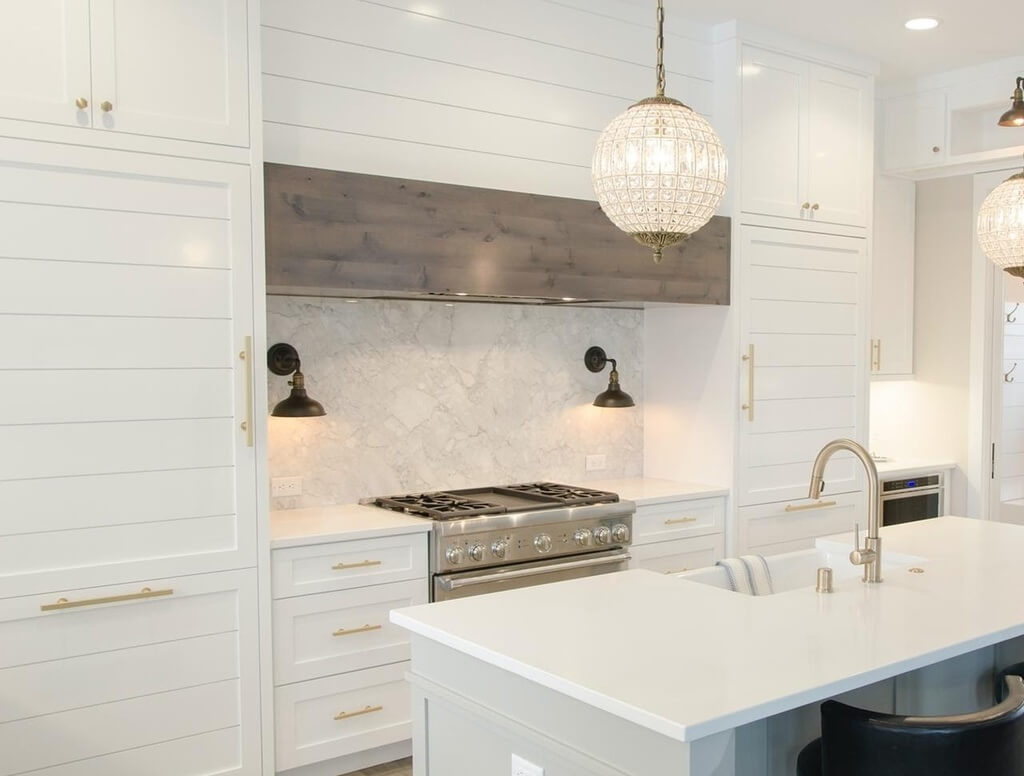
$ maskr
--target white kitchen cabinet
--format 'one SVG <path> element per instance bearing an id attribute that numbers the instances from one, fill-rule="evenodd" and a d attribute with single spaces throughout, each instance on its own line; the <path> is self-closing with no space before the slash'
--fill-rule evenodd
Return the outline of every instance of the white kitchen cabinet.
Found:
<path id="1" fill-rule="evenodd" d="M 741 229 L 740 251 L 743 279 L 739 294 L 742 341 L 737 504 L 743 506 L 805 498 L 811 465 L 818 450 L 831 439 L 845 437 L 864 440 L 866 425 L 866 240 L 858 238 L 745 226 Z M 836 455 L 826 471 L 826 492 L 830 494 L 860 490 L 862 477 L 852 456 Z"/>
<path id="2" fill-rule="evenodd" d="M 0 30 L 0 116 L 11 118 L 151 136 L 241 146 L 249 145 L 248 32 L 246 0 L 35 0 L 31 3 L 3 0 Z"/>
<path id="3" fill-rule="evenodd" d="M 947 129 L 948 120 L 947 105 L 947 95 L 945 91 L 932 91 L 889 98 L 882 102 L 882 148 L 883 170 L 888 171 L 903 171 L 938 166 L 946 162 L 948 156 Z"/>
<path id="4" fill-rule="evenodd" d="M 916 211 L 916 184 L 912 181 L 879 175 L 875 178 L 875 185 L 871 272 L 872 287 L 871 308 L 870 368 L 872 376 L 911 376 L 913 372 L 915 243 Z"/>
<path id="5" fill-rule="evenodd" d="M 91 123 L 91 98 L 89 24 L 89 0 L 0 0 L 0 115 L 40 122 L 87 126 Z M 81 109 L 75 102 L 81 101 Z"/>
<path id="6" fill-rule="evenodd" d="M 872 134 L 872 97 L 870 79 L 860 75 L 745 45 L 742 54 L 741 140 L 741 209 L 746 213 L 843 226 L 867 227 L 870 195 Z"/>
<path id="7" fill-rule="evenodd" d="M 4 472 L 0 487 L 0 596 L 23 595 L 68 587 L 86 587 L 143 578 L 251 567 L 256 563 L 256 456 L 251 437 L 254 354 L 246 351 L 254 331 L 249 169 L 239 166 L 0 138 L 0 220 L 0 311 L 10 332 L 4 370 L 0 372 L 0 471 Z"/>
<path id="8" fill-rule="evenodd" d="M 725 546 L 725 521 L 726 499 L 723 495 L 706 498 L 691 498 L 681 497 L 675 500 L 638 504 L 633 523 L 633 540 L 630 549 L 630 568 L 642 568 L 665 573 L 671 573 L 711 565 L 724 556 Z"/>
<path id="9" fill-rule="evenodd" d="M 848 532 L 852 535 L 855 524 L 860 523 L 862 530 L 866 530 L 866 499 L 862 492 L 823 495 L 821 499 L 814 501 L 807 500 L 806 486 L 802 496 L 786 502 L 745 507 L 738 509 L 737 555 L 750 553 L 770 555 L 814 547 L 816 538 Z"/>
<path id="10" fill-rule="evenodd" d="M 710 534 L 710 535 L 632 546 L 630 550 L 631 555 L 630 568 L 641 568 L 661 573 L 670 574 L 713 565 L 725 555 L 724 534 Z"/>

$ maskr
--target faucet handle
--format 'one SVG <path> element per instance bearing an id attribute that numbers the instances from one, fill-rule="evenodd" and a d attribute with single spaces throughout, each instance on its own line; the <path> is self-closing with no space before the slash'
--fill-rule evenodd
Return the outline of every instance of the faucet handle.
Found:
<path id="1" fill-rule="evenodd" d="M 855 550 L 860 549 L 859 528 L 859 523 L 855 523 L 854 534 L 854 543 L 853 545 Z"/>

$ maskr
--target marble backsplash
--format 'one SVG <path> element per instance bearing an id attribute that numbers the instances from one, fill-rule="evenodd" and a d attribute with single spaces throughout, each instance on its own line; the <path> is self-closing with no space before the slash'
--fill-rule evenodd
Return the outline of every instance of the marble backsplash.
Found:
<path id="1" fill-rule="evenodd" d="M 302 476 L 302 496 L 272 499 L 274 509 L 354 502 L 364 497 L 414 491 L 546 479 L 583 484 L 587 479 L 640 476 L 643 458 L 642 382 L 643 318 L 642 311 L 486 304 L 359 300 L 273 296 L 268 298 L 268 343 L 289 342 L 299 350 L 309 394 L 326 406 L 327 417 L 304 419 L 270 418 L 270 477 Z M 589 345 L 599 345 L 618 361 L 622 387 L 639 402 L 635 409 L 602 409 L 591 406 L 594 396 L 607 386 L 608 371 L 596 375 L 584 368 L 583 355 Z M 286 378 L 269 375 L 270 405 L 287 396 Z M 585 455 L 606 454 L 607 469 L 587 474 Z"/>

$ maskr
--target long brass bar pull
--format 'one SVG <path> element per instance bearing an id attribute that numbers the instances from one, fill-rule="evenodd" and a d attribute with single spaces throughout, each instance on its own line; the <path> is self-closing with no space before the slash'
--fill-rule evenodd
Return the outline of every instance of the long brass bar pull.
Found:
<path id="1" fill-rule="evenodd" d="M 820 500 L 809 503 L 796 505 L 790 504 L 785 507 L 785 512 L 794 512 L 818 509 L 836 506 L 837 502 L 833 500 L 826 501 Z"/>
<path id="2" fill-rule="evenodd" d="M 146 586 L 141 592 L 100 597 L 73 601 L 63 598 L 58 599 L 56 603 L 40 605 L 40 611 L 53 611 L 92 606 L 111 603 L 115 603 L 169 596 L 173 594 L 173 589 L 152 590 Z"/>
<path id="3" fill-rule="evenodd" d="M 252 352 L 252 337 L 247 335 L 244 339 L 244 348 L 239 354 L 239 358 L 244 362 L 245 376 L 245 418 L 239 425 L 246 435 L 246 445 L 250 447 L 254 446 L 253 411 L 253 369 L 251 356 Z"/>
<path id="4" fill-rule="evenodd" d="M 755 372 L 755 347 L 751 343 L 748 347 L 748 353 L 742 356 L 743 361 L 747 362 L 748 368 L 748 402 L 742 405 L 742 409 L 747 411 L 748 421 L 753 423 L 755 416 L 754 416 Z"/>
<path id="5" fill-rule="evenodd" d="M 336 637 L 341 636 L 345 636 L 378 630 L 382 629 L 383 626 L 379 624 L 375 625 L 368 624 L 360 627 L 347 629 L 343 628 L 334 631 L 332 635 Z"/>
<path id="6" fill-rule="evenodd" d="M 381 704 L 376 706 L 367 706 L 359 710 L 348 712 L 343 711 L 334 716 L 333 720 L 337 721 L 349 719 L 355 717 L 382 711 L 384 707 Z"/>
<path id="7" fill-rule="evenodd" d="M 880 338 L 875 342 L 877 342 L 876 349 L 876 371 L 880 372 L 881 370 L 882 359 L 881 354 L 882 345 L 882 341 Z"/>
<path id="8" fill-rule="evenodd" d="M 672 525 L 677 524 L 697 522 L 698 518 L 694 517 L 683 517 L 679 518 L 674 518 L 666 519 L 664 522 L 665 525 Z"/>
<path id="9" fill-rule="evenodd" d="M 353 568 L 369 567 L 374 566 L 382 565 L 382 561 L 376 560 L 368 560 L 364 561 L 351 563 L 337 563 L 332 566 L 332 570 L 343 570 Z"/>

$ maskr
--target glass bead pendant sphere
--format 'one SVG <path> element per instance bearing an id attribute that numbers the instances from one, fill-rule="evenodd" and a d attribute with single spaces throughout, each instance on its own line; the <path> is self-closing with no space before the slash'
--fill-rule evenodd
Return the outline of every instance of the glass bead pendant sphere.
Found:
<path id="1" fill-rule="evenodd" d="M 592 179 L 599 205 L 614 225 L 654 250 L 655 262 L 660 261 L 662 248 L 675 244 L 697 231 L 711 219 L 726 190 L 728 167 L 726 155 L 720 139 L 708 121 L 689 107 L 674 99 L 659 96 L 642 100 L 612 120 L 599 137 L 593 154 Z"/>
<path id="2" fill-rule="evenodd" d="M 1015 175 L 1002 183 L 987 196 L 979 211 L 977 229 L 979 243 L 986 256 L 997 266 L 1018 277 L 1024 278 L 1024 172 Z"/>

